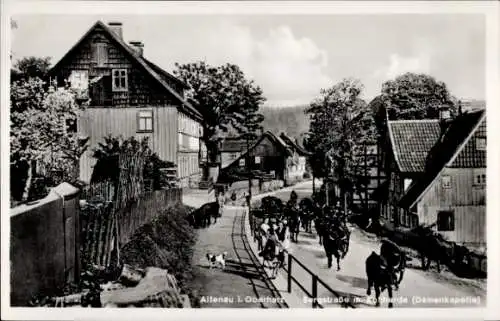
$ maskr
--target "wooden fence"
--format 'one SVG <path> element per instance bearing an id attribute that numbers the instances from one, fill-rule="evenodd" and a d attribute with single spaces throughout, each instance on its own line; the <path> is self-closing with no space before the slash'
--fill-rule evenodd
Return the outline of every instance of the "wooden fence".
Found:
<path id="1" fill-rule="evenodd" d="M 29 206 L 24 205 L 11 209 L 10 226 L 11 231 L 10 240 L 10 263 L 11 306 L 27 306 L 33 295 L 53 290 L 61 287 L 66 283 L 76 281 L 80 273 L 79 240 L 79 214 L 78 189 L 64 183 L 57 187 L 45 198 Z"/>
<path id="2" fill-rule="evenodd" d="M 95 185 L 81 192 L 69 184 L 64 183 L 52 190 L 49 196 L 29 206 L 24 205 L 11 209 L 11 243 L 10 250 L 11 272 L 11 306 L 27 306 L 34 295 L 51 292 L 62 287 L 67 283 L 78 281 L 82 264 L 94 264 L 108 267 L 113 258 L 113 251 L 126 243 L 138 227 L 150 221 L 158 214 L 159 210 L 182 200 L 182 190 L 178 188 L 145 193 L 136 201 L 126 208 L 116 209 L 110 201 L 114 193 L 111 186 L 104 183 Z M 86 198 L 86 202 L 81 201 L 82 196 Z"/>
<path id="3" fill-rule="evenodd" d="M 139 227 L 153 219 L 158 213 L 161 208 L 181 202 L 182 198 L 182 190 L 177 188 L 154 191 L 146 193 L 138 200 L 125 208 L 119 209 L 115 209 L 112 202 L 90 202 L 82 208 L 81 218 L 82 234 L 81 232 L 82 252 L 86 263 L 102 266 L 109 266 L 116 257 L 113 255 L 115 251 L 128 242 L 133 234 Z"/>

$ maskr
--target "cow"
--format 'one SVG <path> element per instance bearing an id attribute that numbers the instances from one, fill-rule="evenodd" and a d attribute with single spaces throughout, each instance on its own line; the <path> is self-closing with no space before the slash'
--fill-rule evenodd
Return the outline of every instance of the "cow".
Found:
<path id="1" fill-rule="evenodd" d="M 335 256 L 337 263 L 337 271 L 341 270 L 340 269 L 340 259 L 344 257 L 346 253 L 345 250 L 345 243 L 348 236 L 345 231 L 337 226 L 329 226 L 323 228 L 323 244 L 328 261 L 328 268 L 332 268 L 332 256 Z"/>
<path id="2" fill-rule="evenodd" d="M 441 264 L 451 264 L 454 254 L 454 248 L 453 244 L 444 240 L 440 235 L 436 233 L 429 227 L 419 226 L 412 231 L 419 236 L 419 240 L 416 245 L 417 249 L 421 258 L 422 269 L 427 271 L 430 267 L 432 262 L 435 262 L 439 274 L 441 271 Z"/>
<path id="3" fill-rule="evenodd" d="M 314 214 L 314 210 L 315 212 L 313 201 L 309 198 L 305 198 L 300 201 L 299 205 L 300 209 L 300 213 L 302 224 L 303 227 L 306 232 L 311 233 L 312 231 L 312 222 Z"/>
<path id="4" fill-rule="evenodd" d="M 216 223 L 219 214 L 219 210 L 220 206 L 219 206 L 218 202 L 210 202 L 212 203 L 207 203 L 203 205 L 199 208 L 190 213 L 188 217 L 188 221 L 196 228 L 202 228 L 209 227 L 212 223 L 212 218 L 215 219 L 214 223 Z"/>
<path id="5" fill-rule="evenodd" d="M 392 279 L 396 290 L 398 289 L 399 285 L 402 280 L 404 272 L 406 265 L 406 253 L 400 249 L 397 244 L 385 238 L 382 242 L 380 252 L 380 256 L 386 261 L 387 265 L 388 272 L 391 273 Z M 399 276 L 395 274 L 399 272 Z"/>
<path id="6" fill-rule="evenodd" d="M 387 269 L 387 261 L 382 257 L 373 251 L 368 257 L 365 262 L 365 269 L 368 281 L 367 296 L 371 296 L 371 288 L 374 287 L 375 293 L 376 307 L 380 306 L 380 302 L 379 298 L 381 293 L 387 288 L 389 298 L 389 302 L 388 307 L 391 308 L 393 307 L 392 298 L 392 285 L 394 282 L 393 275 L 389 269 Z"/>

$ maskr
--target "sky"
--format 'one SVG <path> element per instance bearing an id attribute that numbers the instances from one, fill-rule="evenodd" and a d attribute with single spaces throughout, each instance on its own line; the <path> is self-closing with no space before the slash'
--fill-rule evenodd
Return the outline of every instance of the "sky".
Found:
<path id="1" fill-rule="evenodd" d="M 232 63 L 239 65 L 245 74 L 262 88 L 269 106 L 289 106 L 307 104 L 320 95 L 320 89 L 330 87 L 347 77 L 359 79 L 364 85 L 363 98 L 370 100 L 379 93 L 384 82 L 406 72 L 426 73 L 445 83 L 453 95 L 462 99 L 485 99 L 486 31 L 484 16 L 472 14 L 432 14 L 338 15 L 319 15 L 143 15 L 102 16 L 94 15 L 20 15 L 12 17 L 18 25 L 11 33 L 13 61 L 25 56 L 50 56 L 55 64 L 98 19 L 104 22 L 118 21 L 123 23 L 123 36 L 126 41 L 143 41 L 145 57 L 171 72 L 175 62 L 186 63 L 202 60 L 213 65 Z"/>

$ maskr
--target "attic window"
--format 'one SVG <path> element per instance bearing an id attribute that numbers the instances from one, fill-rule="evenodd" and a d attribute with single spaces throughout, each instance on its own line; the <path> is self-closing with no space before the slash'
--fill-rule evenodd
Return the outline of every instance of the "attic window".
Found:
<path id="1" fill-rule="evenodd" d="M 107 44 L 103 42 L 95 42 L 97 43 L 93 43 L 93 48 L 92 46 L 93 52 L 93 61 L 96 63 L 97 67 L 104 67 L 108 60 L 108 57 Z"/>
<path id="2" fill-rule="evenodd" d="M 127 70 L 125 69 L 113 69 L 112 71 L 113 91 L 128 91 L 128 87 Z"/>
<path id="3" fill-rule="evenodd" d="M 478 137 L 480 138 L 476 138 L 476 150 L 483 151 L 487 150 L 486 149 L 486 138 L 484 137 Z"/>
<path id="4" fill-rule="evenodd" d="M 444 189 L 450 189 L 451 187 L 451 177 L 447 175 L 443 175 L 441 179 L 442 187 Z"/>

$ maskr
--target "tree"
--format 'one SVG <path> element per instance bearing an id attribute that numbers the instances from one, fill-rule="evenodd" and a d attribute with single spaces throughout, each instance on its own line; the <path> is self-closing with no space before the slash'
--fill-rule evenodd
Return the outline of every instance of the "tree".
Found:
<path id="1" fill-rule="evenodd" d="M 51 57 L 37 57 L 31 56 L 29 57 L 25 57 L 19 60 L 15 63 L 15 67 L 27 78 L 33 77 L 37 77 L 41 79 L 45 78 L 47 74 L 51 64 Z"/>
<path id="2" fill-rule="evenodd" d="M 374 143 L 375 131 L 372 113 L 365 102 L 359 98 L 363 87 L 359 81 L 351 79 L 346 79 L 326 90 L 321 90 L 321 97 L 313 101 L 306 111 L 311 120 L 309 134 L 306 140 L 306 147 L 314 154 L 311 164 L 315 176 L 333 180 L 338 187 L 345 207 L 347 206 L 346 197 L 367 182 L 362 181 L 362 175 L 358 172 L 360 168 L 357 156 L 364 145 Z"/>
<path id="3" fill-rule="evenodd" d="M 175 75 L 190 86 L 191 90 L 187 94 L 188 98 L 194 101 L 203 117 L 203 140 L 206 144 L 209 162 L 213 164 L 218 162 L 220 142 L 231 127 L 241 134 L 254 130 L 264 117 L 257 113 L 260 105 L 265 101 L 260 88 L 252 81 L 247 80 L 244 74 L 238 66 L 231 64 L 227 64 L 217 67 L 210 66 L 203 62 L 197 62 L 182 65 L 176 64 Z"/>
<path id="4" fill-rule="evenodd" d="M 438 81 L 431 76 L 424 74 L 406 73 L 397 77 L 393 80 L 386 81 L 382 86 L 381 95 L 377 96 L 370 104 L 376 115 L 377 128 L 379 129 L 379 133 L 383 135 L 383 128 L 385 127 L 386 113 L 388 114 L 390 120 L 430 119 L 439 118 L 439 110 L 442 108 L 449 108 L 453 116 L 457 111 L 457 101 L 449 92 L 445 83 Z"/>
<path id="5" fill-rule="evenodd" d="M 77 179 L 78 173 L 78 163 L 81 156 L 87 147 L 88 138 L 78 137 L 76 130 L 76 123 L 79 112 L 85 108 L 85 103 L 77 104 L 74 93 L 69 89 L 61 88 L 57 91 L 53 90 L 47 92 L 44 88 L 44 82 L 38 78 L 34 77 L 27 80 L 14 82 L 11 87 L 11 123 L 10 138 L 11 152 L 10 156 L 11 162 L 11 179 L 22 187 L 22 195 L 18 197 L 21 201 L 29 200 L 33 176 L 36 167 L 44 176 L 49 177 L 55 172 L 59 173 L 59 179 L 73 181 Z M 24 169 L 24 173 L 18 172 Z"/>

